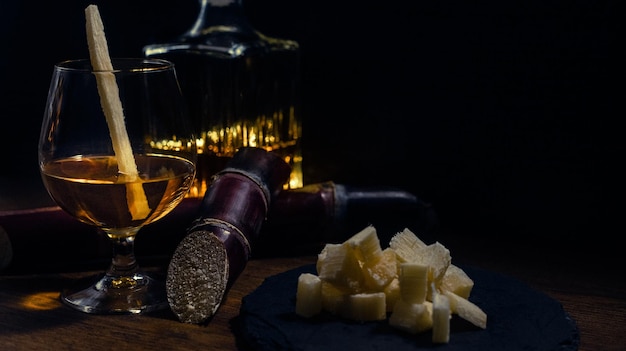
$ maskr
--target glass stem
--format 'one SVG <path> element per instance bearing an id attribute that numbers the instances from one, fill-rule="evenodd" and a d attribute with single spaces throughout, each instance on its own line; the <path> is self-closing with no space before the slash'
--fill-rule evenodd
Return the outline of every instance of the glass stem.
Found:
<path id="1" fill-rule="evenodd" d="M 112 262 L 107 273 L 107 275 L 115 277 L 131 276 L 138 271 L 138 265 L 135 257 L 134 248 L 134 243 L 136 235 L 136 232 L 131 235 L 120 237 L 111 237 L 113 245 L 113 253 Z"/>

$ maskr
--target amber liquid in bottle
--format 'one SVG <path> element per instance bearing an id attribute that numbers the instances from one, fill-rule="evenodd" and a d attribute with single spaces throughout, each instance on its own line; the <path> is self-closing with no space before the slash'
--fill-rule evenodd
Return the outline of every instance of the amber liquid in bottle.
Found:
<path id="1" fill-rule="evenodd" d="M 295 41 L 267 37 L 253 28 L 245 18 L 241 0 L 230 1 L 200 0 L 200 13 L 196 22 L 190 30 L 171 43 L 146 45 L 143 53 L 147 57 L 163 58 L 175 63 L 181 89 L 188 103 L 190 116 L 195 126 L 198 151 L 198 166 L 195 185 L 190 193 L 201 198 L 209 185 L 211 177 L 224 168 L 228 161 L 240 147 L 259 147 L 278 154 L 293 168 L 287 188 L 298 188 L 303 186 L 302 174 L 300 97 L 299 46 Z"/>

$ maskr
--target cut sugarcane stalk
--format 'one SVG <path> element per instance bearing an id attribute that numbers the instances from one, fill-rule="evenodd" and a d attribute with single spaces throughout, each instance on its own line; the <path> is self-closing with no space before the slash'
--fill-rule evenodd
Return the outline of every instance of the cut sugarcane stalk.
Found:
<path id="1" fill-rule="evenodd" d="M 433 319 L 432 334 L 432 342 L 440 344 L 449 343 L 450 333 L 450 303 L 446 295 L 435 292 L 433 300 L 432 321 Z"/>
<path id="2" fill-rule="evenodd" d="M 111 71 L 113 67 L 109 54 L 103 23 L 97 5 L 90 5 L 85 9 L 87 37 L 91 63 L 94 71 L 103 71 L 95 74 L 96 78 L 101 105 L 105 115 L 118 165 L 118 170 L 127 182 L 127 203 L 133 220 L 145 219 L 149 214 L 150 210 L 144 190 L 138 174 L 138 171 L 125 125 L 123 109 L 119 95 L 119 90 L 113 73 L 104 71 Z"/>

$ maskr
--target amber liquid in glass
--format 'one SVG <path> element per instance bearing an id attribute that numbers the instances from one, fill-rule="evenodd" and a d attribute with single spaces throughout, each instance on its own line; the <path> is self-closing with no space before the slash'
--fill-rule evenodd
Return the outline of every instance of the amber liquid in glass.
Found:
<path id="1" fill-rule="evenodd" d="M 63 209 L 81 221 L 107 230 L 108 235 L 115 237 L 115 233 L 125 233 L 125 228 L 138 227 L 153 222 L 169 213 L 186 196 L 194 177 L 194 165 L 185 159 L 171 156 L 151 154 L 147 155 L 135 155 L 140 177 L 133 180 L 119 173 L 115 157 L 111 156 L 78 156 L 57 160 L 43 166 L 42 177 L 50 194 Z M 139 185 L 145 194 L 150 211 L 141 218 L 134 218 L 129 207 L 119 205 L 128 202 L 129 188 Z"/>

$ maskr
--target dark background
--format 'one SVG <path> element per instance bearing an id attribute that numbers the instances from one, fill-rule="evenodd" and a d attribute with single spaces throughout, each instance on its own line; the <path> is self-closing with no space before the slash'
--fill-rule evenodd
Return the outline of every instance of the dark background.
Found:
<path id="1" fill-rule="evenodd" d="M 622 110 L 624 61 L 621 55 L 623 20 L 616 1 L 444 1 L 402 2 L 250 0 L 244 3 L 250 22 L 265 35 L 297 40 L 302 47 L 304 162 L 306 183 L 330 180 L 343 184 L 397 186 L 434 205 L 444 232 L 474 236 L 497 247 L 498 242 L 536 241 L 537 245 L 579 250 L 582 259 L 599 253 L 610 256 L 622 253 L 612 241 L 624 233 L 624 195 Z M 99 6 L 112 56 L 140 56 L 142 45 L 169 40 L 187 30 L 196 18 L 197 1 L 126 0 L 42 2 L 37 5 L 19 0 L 2 0 L 0 7 L 0 111 L 2 144 L 1 197 L 3 202 L 38 206 L 43 190 L 38 176 L 36 147 L 52 66 L 61 60 L 88 56 L 83 10 L 91 2 Z"/>

